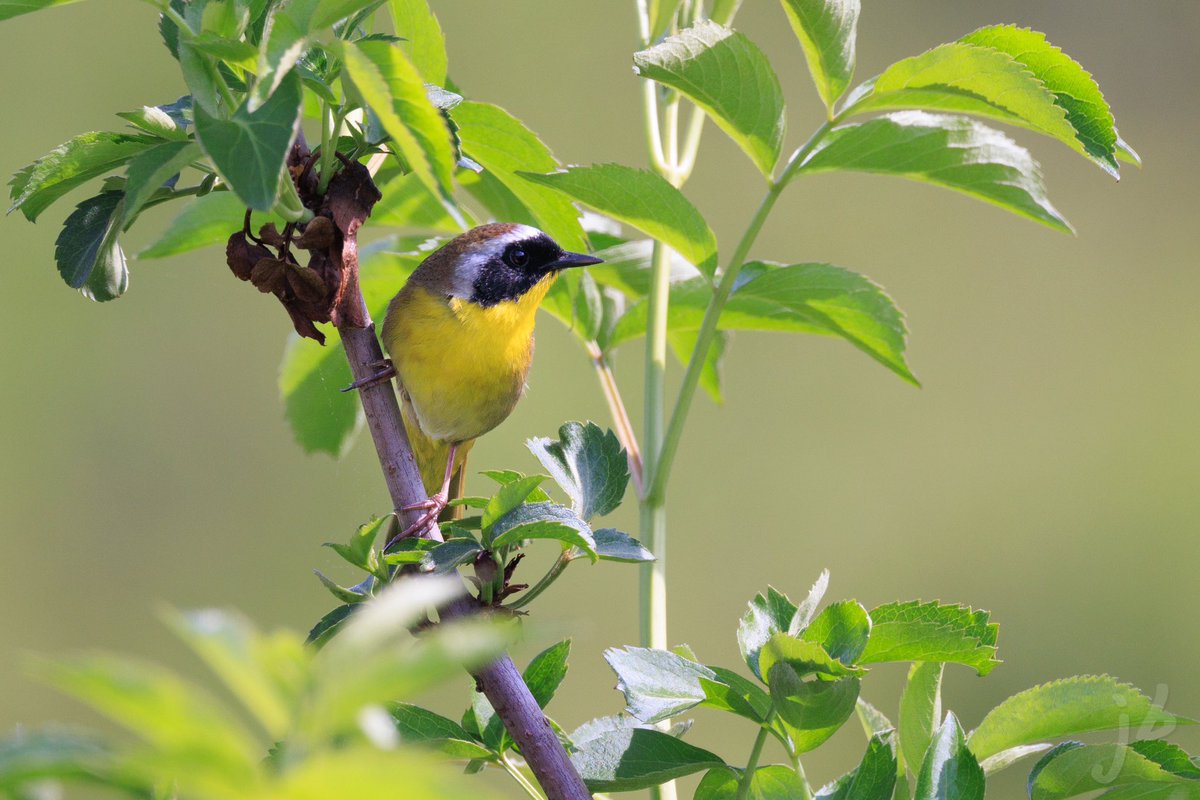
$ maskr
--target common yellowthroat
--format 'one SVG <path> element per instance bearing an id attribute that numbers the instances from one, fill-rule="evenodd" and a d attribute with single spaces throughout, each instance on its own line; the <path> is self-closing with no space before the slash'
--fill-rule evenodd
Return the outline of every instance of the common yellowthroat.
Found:
<path id="1" fill-rule="evenodd" d="M 444 510 L 450 498 L 452 481 L 461 489 L 462 465 L 475 439 L 496 427 L 509 416 L 524 391 L 534 349 L 533 335 L 537 309 L 561 270 L 602 263 L 593 256 L 565 251 L 543 231 L 521 224 L 496 223 L 479 226 L 457 237 L 423 260 L 390 304 L 382 330 L 382 343 L 390 355 L 399 386 L 404 421 L 429 500 L 404 510 L 422 509 L 426 512 L 406 533 L 422 530 Z"/>

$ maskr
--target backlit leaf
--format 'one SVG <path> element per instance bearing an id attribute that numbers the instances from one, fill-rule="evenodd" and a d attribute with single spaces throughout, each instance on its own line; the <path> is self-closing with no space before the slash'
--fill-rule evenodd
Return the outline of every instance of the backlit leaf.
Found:
<path id="1" fill-rule="evenodd" d="M 10 193 L 12 201 L 9 212 L 19 209 L 32 223 L 49 206 L 63 195 L 91 179 L 115 170 L 155 143 L 152 137 L 106 132 L 92 132 L 79 135 L 60 145 L 14 175 L 10 181 Z"/>
<path id="2" fill-rule="evenodd" d="M 405 40 L 400 45 L 426 82 L 439 86 L 446 84 L 447 62 L 445 40 L 440 24 L 425 0 L 390 0 L 389 4 L 396 32 Z"/>
<path id="3" fill-rule="evenodd" d="M 864 664 L 898 661 L 926 661 L 959 663 L 974 668 L 982 677 L 1000 663 L 996 658 L 997 625 L 990 622 L 988 612 L 973 610 L 959 605 L 943 605 L 939 603 L 911 601 L 880 606 L 870 612 L 873 625 L 870 640 L 860 662 Z"/>
<path id="4" fill-rule="evenodd" d="M 975 757 L 967 747 L 962 729 L 954 715 L 949 713 L 940 727 L 921 765 L 914 794 L 914 800 L 983 800 L 985 792 L 985 776 Z"/>
<path id="5" fill-rule="evenodd" d="M 855 70 L 857 25 L 860 9 L 860 0 L 783 0 L 783 5 L 792 26 L 803 47 L 814 82 L 832 117 L 832 108 L 849 84 Z"/>
<path id="6" fill-rule="evenodd" d="M 527 446 L 553 478 L 572 499 L 572 508 L 585 520 L 611 513 L 620 505 L 630 477 L 626 454 L 613 432 L 604 430 L 593 423 L 568 422 L 559 428 L 557 441 L 546 438 L 534 438 L 527 441 Z"/>
<path id="7" fill-rule="evenodd" d="M 696 747 L 662 731 L 640 728 L 622 728 L 601 733 L 579 745 L 579 750 L 571 756 L 572 762 L 590 790 L 597 792 L 631 791 L 657 785 L 666 781 L 714 767 L 724 766 L 722 759 L 709 751 Z"/>

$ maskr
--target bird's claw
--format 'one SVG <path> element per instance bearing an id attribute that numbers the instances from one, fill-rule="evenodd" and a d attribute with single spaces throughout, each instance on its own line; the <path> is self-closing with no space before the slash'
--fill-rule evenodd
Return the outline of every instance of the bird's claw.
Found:
<path id="1" fill-rule="evenodd" d="M 425 511 L 418 519 L 392 538 L 387 544 L 388 547 L 395 541 L 417 535 L 423 532 L 433 524 L 449 504 L 447 494 L 439 492 L 425 500 L 400 507 L 402 512 Z"/>
<path id="2" fill-rule="evenodd" d="M 393 362 L 389 359 L 385 359 L 368 365 L 369 367 L 378 370 L 372 374 L 361 378 L 341 390 L 343 393 L 371 386 L 390 380 L 397 375 Z"/>

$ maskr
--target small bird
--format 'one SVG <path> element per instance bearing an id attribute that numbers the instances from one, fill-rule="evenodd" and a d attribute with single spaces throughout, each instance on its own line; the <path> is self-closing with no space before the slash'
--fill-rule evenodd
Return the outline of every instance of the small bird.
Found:
<path id="1" fill-rule="evenodd" d="M 460 495 L 465 458 L 475 439 L 495 428 L 509 416 L 524 391 L 533 354 L 536 311 L 561 270 L 603 263 L 593 256 L 565 251 L 546 233 L 522 224 L 496 223 L 479 226 L 459 236 L 426 258 L 391 302 L 382 329 L 382 339 L 398 379 L 404 422 L 429 500 L 403 509 L 426 511 L 402 536 L 423 530 L 439 516 L 451 498 L 451 483 Z"/>

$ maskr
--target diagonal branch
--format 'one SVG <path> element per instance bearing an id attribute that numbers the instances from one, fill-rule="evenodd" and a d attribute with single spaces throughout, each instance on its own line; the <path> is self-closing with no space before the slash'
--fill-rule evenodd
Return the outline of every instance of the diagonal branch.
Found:
<path id="1" fill-rule="evenodd" d="M 566 751 L 509 656 L 504 655 L 473 673 L 480 691 L 487 697 L 550 800 L 590 800 L 591 796 L 573 766 Z M 400 509 L 427 499 L 404 426 L 393 384 L 387 381 L 362 387 L 359 392 L 367 423 L 394 508 L 403 519 Z M 340 315 L 338 327 L 354 380 L 368 378 L 377 371 L 384 356 L 355 274 L 346 284 L 340 307 L 354 312 Z M 464 616 L 473 612 L 475 604 L 464 599 L 444 612 L 447 617 Z M 355 253 L 356 225 L 348 231 L 346 253 Z M 357 258 L 346 258 L 342 268 L 357 272 Z M 427 535 L 440 538 L 436 525 L 432 525 Z M 410 525 L 421 512 L 409 512 L 412 516 L 406 520 Z"/>

